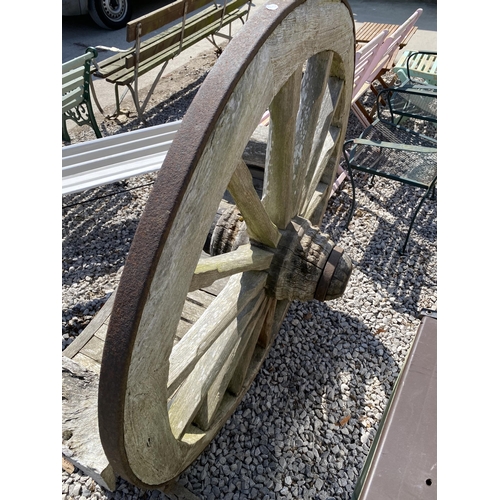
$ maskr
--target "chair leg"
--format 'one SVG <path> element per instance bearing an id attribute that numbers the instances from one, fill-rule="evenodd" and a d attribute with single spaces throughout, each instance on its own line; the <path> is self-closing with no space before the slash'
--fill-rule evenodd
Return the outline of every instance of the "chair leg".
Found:
<path id="1" fill-rule="evenodd" d="M 358 119 L 365 128 L 369 126 L 373 121 L 373 119 L 370 115 L 369 113 L 360 101 L 361 100 L 359 100 L 352 104 L 352 109 Z"/>
<path id="2" fill-rule="evenodd" d="M 125 90 L 123 94 L 120 99 L 118 84 L 117 86 L 116 82 L 114 85 L 115 97 L 115 102 L 116 106 L 115 115 L 113 116 L 117 116 L 120 114 L 121 110 L 120 105 L 125 95 L 129 88 L 125 89 Z"/>
<path id="3" fill-rule="evenodd" d="M 350 165 L 349 158 L 349 153 L 347 149 L 353 142 L 353 140 L 349 140 L 344 143 L 343 148 L 343 153 L 344 157 L 347 167 L 348 176 L 351 182 L 352 190 L 352 199 L 351 206 L 345 227 L 347 229 L 353 216 L 355 208 L 356 200 L 356 190 L 354 180 L 353 171 Z"/>
<path id="4" fill-rule="evenodd" d="M 425 200 L 429 195 L 429 193 L 433 190 L 435 185 L 435 181 L 434 181 L 425 192 L 416 208 L 413 213 L 409 228 L 403 245 L 399 252 L 402 256 L 405 253 L 407 244 L 409 240 L 410 233 L 417 215 Z"/>
<path id="5" fill-rule="evenodd" d="M 351 169 L 349 168 L 348 167 L 349 173 L 349 177 L 351 181 L 352 189 L 352 199 L 351 206 L 347 221 L 345 225 L 346 230 L 347 229 L 352 218 L 354 212 L 356 199 L 355 198 L 355 187 Z"/>
<path id="6" fill-rule="evenodd" d="M 98 101 L 97 96 L 94 85 L 93 84 L 93 80 L 94 79 L 90 78 L 89 85 L 91 92 L 92 96 L 97 107 L 100 112 L 104 117 L 105 115 L 104 110 L 100 104 L 99 99 Z"/>
<path id="7" fill-rule="evenodd" d="M 355 196 L 355 185 L 354 180 L 353 173 L 348 160 L 348 155 L 345 149 L 343 151 L 347 166 L 348 176 L 351 182 L 352 190 L 352 199 L 350 211 L 345 226 L 346 230 L 348 228 L 354 212 L 356 199 Z"/>
<path id="8" fill-rule="evenodd" d="M 62 121 L 62 137 L 63 141 L 70 142 L 71 142 L 71 139 L 68 132 L 66 124 L 66 120 L 63 114 Z"/>
<path id="9" fill-rule="evenodd" d="M 102 135 L 100 131 L 99 127 L 95 118 L 89 96 L 89 100 L 86 102 L 88 111 L 88 118 L 97 138 L 102 138 Z"/>

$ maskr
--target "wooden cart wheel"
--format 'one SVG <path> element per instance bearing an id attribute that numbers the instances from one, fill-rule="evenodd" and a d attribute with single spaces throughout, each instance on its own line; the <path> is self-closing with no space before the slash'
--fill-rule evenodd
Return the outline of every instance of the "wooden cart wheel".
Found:
<path id="1" fill-rule="evenodd" d="M 323 217 L 336 172 L 350 108 L 354 54 L 354 25 L 349 7 L 338 0 L 280 0 L 261 7 L 233 38 L 199 90 L 170 149 L 140 220 L 117 291 L 104 348 L 99 385 L 98 408 L 100 437 L 105 452 L 115 472 L 141 488 L 158 488 L 174 479 L 193 462 L 233 412 L 255 376 L 278 331 L 291 300 L 330 299 L 342 295 L 351 271 L 351 262 L 317 226 Z M 249 242 L 230 252 L 200 259 L 205 240 L 226 190 L 230 192 L 245 224 Z M 267 108 L 271 113 L 262 199 L 258 197 L 241 154 Z M 202 315 L 179 341 L 176 337 L 187 295 L 226 277 L 227 283 Z M 234 238 L 228 223 L 223 237 Z"/>

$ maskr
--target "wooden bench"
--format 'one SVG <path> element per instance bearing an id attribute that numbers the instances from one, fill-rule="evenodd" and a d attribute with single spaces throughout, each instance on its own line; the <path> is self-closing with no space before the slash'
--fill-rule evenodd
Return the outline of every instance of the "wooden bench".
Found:
<path id="1" fill-rule="evenodd" d="M 89 90 L 90 86 L 91 62 L 97 57 L 98 53 L 95 48 L 89 47 L 83 55 L 62 64 L 62 139 L 70 143 L 70 138 L 67 128 L 66 122 L 69 118 L 79 125 L 87 124 L 91 126 L 98 138 L 102 137 L 93 113 L 92 105 Z"/>
<path id="2" fill-rule="evenodd" d="M 423 84 L 437 87 L 437 52 L 431 51 L 405 51 L 399 58 L 392 70 L 397 76 L 403 86 L 415 84 Z"/>
<path id="3" fill-rule="evenodd" d="M 437 466 L 437 314 L 422 315 L 422 321 L 404 365 L 396 382 L 353 494 L 351 500 L 377 500 L 418 498 L 424 500 L 435 500 L 437 496 L 436 484 Z"/>
<path id="4" fill-rule="evenodd" d="M 133 47 L 96 63 L 93 74 L 115 85 L 116 113 L 120 112 L 119 86 L 126 86 L 131 92 L 139 117 L 142 121 L 145 108 L 168 62 L 184 50 L 204 39 L 208 39 L 220 50 L 215 41 L 215 35 L 231 39 L 231 23 L 239 19 L 243 22 L 248 18 L 251 4 L 251 0 L 224 0 L 223 4 L 218 4 L 211 0 L 178 0 L 173 3 L 129 22 L 126 31 L 126 42 L 134 42 Z M 139 98 L 139 77 L 157 67 L 162 66 L 142 104 Z M 165 27 L 166 29 L 146 40 L 143 37 Z M 221 29 L 229 25 L 229 35 L 221 33 Z"/>

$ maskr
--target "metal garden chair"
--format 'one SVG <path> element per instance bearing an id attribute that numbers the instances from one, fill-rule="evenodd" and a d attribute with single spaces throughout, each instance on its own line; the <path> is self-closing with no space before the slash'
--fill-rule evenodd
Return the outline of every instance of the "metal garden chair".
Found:
<path id="1" fill-rule="evenodd" d="M 353 169 L 370 174 L 373 182 L 374 176 L 379 176 L 415 187 L 423 189 L 424 193 L 413 212 L 406 238 L 399 253 L 404 253 L 417 215 L 423 203 L 430 193 L 434 194 L 437 176 L 437 93 L 420 90 L 416 92 L 411 89 L 392 89 L 381 90 L 377 98 L 377 119 L 365 129 L 359 138 L 348 140 L 344 143 L 344 155 L 352 187 L 352 203 L 346 226 L 347 228 L 353 216 L 356 201 Z M 405 126 L 400 125 L 404 119 Z"/>

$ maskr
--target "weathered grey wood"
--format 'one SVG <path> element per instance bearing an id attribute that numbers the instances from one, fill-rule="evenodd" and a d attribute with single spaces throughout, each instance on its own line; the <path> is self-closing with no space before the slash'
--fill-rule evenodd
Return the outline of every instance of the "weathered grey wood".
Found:
<path id="1" fill-rule="evenodd" d="M 158 490 L 164 492 L 167 496 L 169 500 L 201 500 L 201 499 L 176 481 L 170 483 L 164 487 L 159 487 Z"/>
<path id="2" fill-rule="evenodd" d="M 190 324 L 194 324 L 201 316 L 204 312 L 205 308 L 196 303 L 186 300 L 182 312 L 181 319 Z M 177 330 L 177 336 L 179 336 L 179 332 Z"/>
<path id="3" fill-rule="evenodd" d="M 63 454 L 68 460 L 103 487 L 109 490 L 115 490 L 115 475 L 106 457 L 100 441 L 98 428 L 97 407 L 98 376 L 93 372 L 85 369 L 71 359 L 62 356 L 62 428 Z"/>
<path id="4" fill-rule="evenodd" d="M 335 177 L 330 156 L 339 155 L 347 121 L 350 97 L 354 56 L 353 24 L 347 6 L 336 1 L 306 0 L 289 10 L 254 48 L 252 59 L 234 81 L 230 95 L 224 97 L 214 119 L 201 117 L 195 126 L 210 131 L 202 148 L 197 149 L 196 158 L 175 205 L 175 216 L 168 220 L 168 235 L 154 261 L 140 304 L 145 304 L 137 318 L 139 328 L 133 330 L 133 351 L 123 385 L 124 410 L 120 415 L 120 436 L 124 441 L 121 457 L 127 461 L 126 467 L 142 484 L 157 485 L 176 477 L 196 458 L 222 425 L 244 395 L 270 347 L 288 306 L 289 300 L 310 297 L 330 250 L 331 242 L 320 237 L 304 243 L 288 234 L 285 240 L 268 222 L 288 223 L 294 212 L 280 202 L 271 203 L 272 196 L 282 200 L 289 192 L 293 208 L 306 207 L 318 223 L 324 210 L 325 196 Z M 269 246 L 283 250 L 282 261 L 276 251 L 249 248 L 200 261 L 199 256 L 223 193 L 229 186 L 245 219 L 249 221 L 252 235 Z M 266 107 L 272 110 L 274 127 L 283 122 L 296 136 L 296 140 L 276 136 L 268 167 L 284 180 L 284 188 L 276 179 L 266 183 L 262 203 L 242 169 L 241 156 Z M 288 124 L 283 110 L 285 95 L 296 96 L 302 64 L 309 59 L 302 88 L 300 108 L 297 99 L 290 103 L 289 109 L 302 109 L 294 123 Z M 106 324 L 102 322 L 95 330 L 92 339 L 83 347 L 75 354 L 98 365 L 96 349 Z M 215 301 L 196 319 L 206 302 L 198 289 L 218 287 L 222 276 L 232 276 Z M 234 67 L 230 44 L 216 66 L 227 71 L 214 69 L 208 77 L 223 79 Z M 336 98 L 332 92 L 322 99 L 330 75 L 345 82 Z M 311 260 L 292 260 L 293 252 L 306 248 L 312 247 Z M 193 324 L 179 342 L 179 319 L 187 315 L 180 325 Z M 269 9 L 265 22 L 280 14 L 281 3 L 276 13 Z M 244 286 L 235 286 L 239 271 L 243 271 Z M 309 265 L 311 277 L 295 272 Z M 297 148 L 294 163 L 291 168 L 291 143 Z M 335 140 L 332 127 L 340 130 Z M 197 292 L 186 302 L 190 290 Z M 288 186 L 291 178 L 293 182 L 293 194 Z M 252 36 L 261 25 L 254 25 Z M 329 75 L 331 61 L 335 71 Z M 308 294 L 300 295 L 305 285 Z M 193 272 L 199 281 L 193 284 Z M 287 241 L 292 249 L 286 253 Z M 255 41 L 247 38 L 249 47 Z M 193 420 L 202 427 L 190 425 Z M 304 230 L 308 238 L 309 224 Z"/>
<path id="5" fill-rule="evenodd" d="M 302 201 L 301 212 L 305 218 L 309 219 L 312 215 L 310 207 L 314 210 L 314 208 L 317 204 L 315 197 L 315 193 L 321 193 L 324 195 L 328 186 L 326 184 L 324 189 L 320 187 L 321 181 L 328 166 L 331 157 L 339 143 L 340 131 L 337 127 L 330 126 L 327 135 L 323 139 L 323 146 L 319 152 L 314 164 L 316 168 L 312 168 L 310 173 L 312 178 L 308 185 L 307 194 Z M 330 192 L 328 192 L 328 197 L 330 196 Z"/>
<path id="6" fill-rule="evenodd" d="M 107 331 L 109 323 L 109 315 L 104 322 L 97 330 L 94 335 L 96 337 L 102 340 L 103 341 L 105 341 Z"/>
<path id="7" fill-rule="evenodd" d="M 310 225 L 306 219 L 296 217 L 292 221 L 293 230 L 285 232 L 277 252 L 277 259 L 279 259 L 279 266 L 274 266 L 268 270 L 269 277 L 266 285 L 270 294 L 279 300 L 296 300 L 308 301 L 314 298 L 317 285 L 327 260 L 333 248 L 333 243 L 326 234 L 320 232 L 318 228 Z"/>
<path id="8" fill-rule="evenodd" d="M 94 335 L 94 337 L 81 349 L 80 353 L 84 354 L 95 361 L 100 364 L 102 359 L 102 353 L 104 342 L 103 340 Z"/>
<path id="9" fill-rule="evenodd" d="M 223 290 L 227 283 L 228 279 L 229 278 L 221 278 L 216 281 L 209 286 L 204 286 L 199 288 L 207 293 L 211 294 L 215 297 L 216 296 Z"/>
<path id="10" fill-rule="evenodd" d="M 329 196 L 330 191 L 328 185 L 320 182 L 316 187 L 313 193 L 310 197 L 309 203 L 307 207 L 304 211 L 304 218 L 309 220 L 313 218 L 318 206 L 320 205 L 321 201 L 325 199 L 325 197 Z"/>
<path id="11" fill-rule="evenodd" d="M 72 358 L 84 347 L 86 343 L 90 341 L 96 333 L 109 318 L 114 302 L 115 294 L 113 293 L 98 312 L 80 335 L 61 353 L 68 358 Z M 99 337 L 102 338 L 102 332 Z"/>
<path id="12" fill-rule="evenodd" d="M 354 65 L 353 60 L 344 60 L 340 54 L 335 53 L 330 71 L 330 78 L 337 77 L 344 81 L 343 89 L 337 101 L 331 123 L 331 128 L 337 128 L 340 132 L 336 138 L 333 151 L 327 163 L 315 193 L 311 198 L 318 198 L 315 206 L 310 202 L 307 210 L 311 215 L 307 218 L 315 224 L 319 224 L 322 218 L 332 191 L 332 188 L 338 176 L 338 169 L 340 158 L 342 154 L 342 146 L 344 141 L 347 128 L 347 123 L 350 112 L 350 101 L 352 93 Z M 322 190 L 323 183 L 327 186 L 321 197 L 316 197 L 316 193 Z"/>
<path id="13" fill-rule="evenodd" d="M 239 78 L 210 128 L 211 132 L 202 150 L 198 150 L 195 165 L 176 206 L 175 218 L 171 220 L 168 236 L 155 263 L 152 279 L 143 295 L 145 302 L 138 327 L 134 332 L 134 347 L 126 381 L 123 438 L 127 466 L 140 481 L 149 484 L 158 484 L 174 478 L 194 460 L 218 430 L 244 393 L 240 392 L 236 397 L 216 391 L 220 402 L 213 418 L 210 428 L 204 431 L 189 425 L 194 406 L 176 413 L 176 404 L 181 406 L 190 398 L 182 397 L 183 385 L 178 385 L 173 404 L 168 406 L 169 382 L 177 326 L 206 235 L 217 209 L 221 194 L 225 191 L 242 156 L 244 148 L 266 109 L 300 65 L 311 57 L 320 62 L 310 64 L 316 69 L 306 70 L 306 83 L 303 87 L 304 111 L 299 114 L 298 136 L 302 145 L 297 158 L 295 189 L 297 194 L 307 188 L 298 165 L 308 165 L 321 108 L 321 97 L 328 78 L 328 66 L 334 52 L 343 63 L 340 78 L 345 79 L 344 94 L 351 86 L 354 55 L 353 24 L 347 6 L 337 1 L 306 0 L 292 9 L 273 29 L 257 50 Z M 195 357 L 194 369 L 178 371 L 185 382 L 201 369 L 198 384 L 211 386 L 222 374 L 224 353 L 231 353 L 236 346 L 231 329 L 223 329 L 205 353 L 213 352 L 217 364 L 207 373 L 203 368 L 202 358 Z M 262 362 L 267 348 L 257 345 L 251 357 L 248 373 L 242 385 L 244 392 Z M 273 332 L 277 330 L 277 320 L 286 309 L 288 297 L 284 292 L 271 322 Z M 230 44 L 219 60 L 218 67 L 227 69 L 233 66 Z M 320 198 L 312 210 L 319 213 L 324 199 Z M 193 326 L 202 331 L 204 321 L 203 317 Z M 217 78 L 215 67 L 206 79 Z M 202 391 L 197 396 L 201 404 L 206 393 Z M 245 295 L 239 295 L 236 302 L 245 301 Z M 324 184 L 334 183 L 334 174 Z M 265 14 L 271 19 L 274 14 L 271 10 Z M 189 333 L 176 346 L 182 345 Z M 319 91 L 315 81 L 321 81 Z"/>
<path id="14" fill-rule="evenodd" d="M 302 78 L 302 63 L 292 74 L 286 83 L 273 100 L 269 108 L 270 115 L 269 140 L 265 163 L 266 167 L 265 172 L 263 195 L 263 204 L 273 222 L 281 229 L 285 229 L 294 214 L 293 169 L 293 160 L 295 141 L 296 118 L 299 107 L 299 101 Z"/>
<path id="15" fill-rule="evenodd" d="M 189 330 L 192 326 L 193 323 L 190 322 L 184 318 L 182 318 L 179 322 L 174 342 L 176 342 L 183 338 L 184 336 Z"/>
<path id="16" fill-rule="evenodd" d="M 236 251 L 207 258 L 200 259 L 192 277 L 189 289 L 190 291 L 205 287 L 210 285 L 219 279 L 228 277 L 243 272 L 252 270 L 257 271 L 267 269 L 273 257 L 274 253 L 247 244 L 239 247 Z"/>
<path id="17" fill-rule="evenodd" d="M 190 292 L 187 297 L 186 302 L 190 302 L 198 305 L 205 309 L 209 306 L 214 299 L 214 294 L 210 293 L 203 289 L 198 289 L 200 290 L 195 290 Z"/>
<path id="18" fill-rule="evenodd" d="M 196 365 L 212 345 L 223 333 L 247 305 L 259 294 L 263 287 L 267 277 L 265 273 L 245 273 L 245 274 L 233 276 L 223 290 L 205 311 L 199 321 L 187 332 L 183 338 L 173 349 L 171 355 L 166 397 L 170 397 L 179 386 L 193 370 Z"/>
<path id="19" fill-rule="evenodd" d="M 79 352 L 72 359 L 81 366 L 86 369 L 92 371 L 98 375 L 99 375 L 100 371 L 100 363 L 88 356 Z"/>
<path id="20" fill-rule="evenodd" d="M 270 130 L 268 126 L 258 125 L 252 134 L 251 137 L 246 146 L 243 153 L 242 158 L 247 165 L 260 167 L 264 170 L 266 163 L 266 155 L 269 131 Z"/>
<path id="21" fill-rule="evenodd" d="M 340 98 L 343 86 L 343 80 L 334 77 L 328 79 L 326 91 L 323 96 L 323 101 L 319 113 L 318 121 L 319 125 L 315 127 L 315 131 L 308 165 L 305 170 L 304 187 L 302 191 L 299 206 L 299 212 L 302 213 L 307 206 L 311 194 L 321 177 L 325 167 L 327 159 L 331 156 L 333 150 L 334 142 L 329 134 L 333 115 Z"/>
<path id="22" fill-rule="evenodd" d="M 115 296 L 114 292 L 85 329 L 63 353 L 62 362 L 62 412 L 63 456 L 74 465 L 98 482 L 104 488 L 113 491 L 115 487 L 115 476 L 102 448 L 99 437 L 97 415 L 97 402 L 98 380 L 103 344 Z M 205 289 L 192 292 L 188 295 L 182 315 L 191 319 L 191 323 L 181 319 L 177 334 L 179 338 L 191 328 L 225 285 L 228 279 L 218 281 Z"/>
<path id="23" fill-rule="evenodd" d="M 301 206 L 305 187 L 306 175 L 311 159 L 310 154 L 323 101 L 323 96 L 327 87 L 328 77 L 333 55 L 331 51 L 323 51 L 315 55 L 308 60 L 302 83 L 300 107 L 298 113 L 293 169 L 294 206 L 293 215 L 298 214 Z"/>
<path id="24" fill-rule="evenodd" d="M 231 322 L 205 351 L 204 356 L 200 358 L 191 372 L 185 377 L 182 385 L 171 400 L 169 407 L 169 418 L 172 431 L 176 438 L 180 438 L 184 433 L 187 427 L 193 420 L 209 390 L 216 380 L 223 372 L 223 367 L 228 359 L 233 359 L 238 351 L 238 347 L 249 325 L 253 323 L 255 314 L 265 297 L 264 293 L 259 293 Z M 217 406 L 221 394 L 211 394 L 213 405 Z"/>
<path id="25" fill-rule="evenodd" d="M 281 237 L 280 232 L 267 213 L 254 188 L 251 174 L 243 160 L 239 160 L 230 181 L 228 189 L 235 201 L 238 208 L 242 214 L 246 224 L 248 233 L 251 238 L 273 248 L 276 248 Z"/>
<path id="26" fill-rule="evenodd" d="M 202 398 L 202 402 L 193 421 L 197 426 L 206 431 L 211 427 L 229 384 L 233 379 L 236 370 L 241 370 L 241 379 L 244 380 L 246 375 L 246 370 L 243 374 L 243 369 L 248 369 L 249 364 L 244 363 L 250 360 L 255 348 L 268 308 L 268 302 L 273 299 L 265 298 L 262 293 L 249 313 L 243 315 L 243 318 L 238 318 L 237 328 L 239 337 L 235 347 L 223 362 L 223 366 L 219 368 L 214 381 Z"/>
<path id="27" fill-rule="evenodd" d="M 242 246 L 250 244 L 250 240 L 246 224 L 240 211 L 234 203 L 230 208 L 224 210 L 221 214 L 217 213 L 217 219 L 214 224 L 210 239 L 210 255 L 215 256 L 231 252 Z M 235 203 L 233 198 L 228 191 L 227 196 L 231 198 L 232 202 Z"/>
<path id="28" fill-rule="evenodd" d="M 244 385 L 257 342 L 260 342 L 261 336 L 271 337 L 272 321 L 274 318 L 275 307 L 276 301 L 271 298 L 267 298 L 263 306 L 253 331 L 242 353 L 238 358 L 238 362 L 232 367 L 233 371 L 227 388 L 230 393 L 236 396 L 240 393 Z"/>

